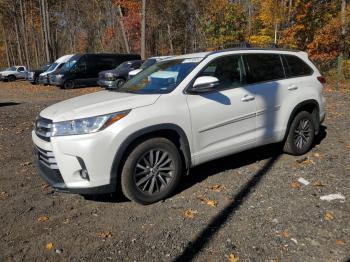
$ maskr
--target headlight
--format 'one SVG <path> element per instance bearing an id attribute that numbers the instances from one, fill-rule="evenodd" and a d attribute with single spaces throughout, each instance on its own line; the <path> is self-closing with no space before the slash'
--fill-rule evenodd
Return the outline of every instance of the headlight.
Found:
<path id="1" fill-rule="evenodd" d="M 125 117 L 131 110 L 129 110 L 111 114 L 92 117 L 82 119 L 78 119 L 69 121 L 65 121 L 53 123 L 52 128 L 52 132 L 51 136 L 79 135 L 84 134 L 94 133 L 102 130 L 121 119 Z"/>
<path id="2" fill-rule="evenodd" d="M 115 80 L 115 76 L 111 73 L 106 73 L 105 76 L 106 80 L 110 81 L 114 81 Z"/>

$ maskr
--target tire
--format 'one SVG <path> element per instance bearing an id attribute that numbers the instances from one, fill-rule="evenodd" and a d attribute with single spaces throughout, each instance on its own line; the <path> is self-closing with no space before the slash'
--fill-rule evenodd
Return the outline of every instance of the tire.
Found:
<path id="1" fill-rule="evenodd" d="M 66 80 L 64 83 L 63 88 L 66 89 L 73 89 L 75 88 L 75 84 L 74 80 Z"/>
<path id="2" fill-rule="evenodd" d="M 115 83 L 115 87 L 118 89 L 119 88 L 123 85 L 125 84 L 123 83 L 127 82 L 123 79 L 119 78 L 120 79 L 117 79 Z"/>
<path id="3" fill-rule="evenodd" d="M 315 134 L 315 127 L 314 120 L 311 114 L 305 111 L 300 111 L 294 118 L 291 124 L 289 129 L 287 138 L 285 142 L 283 150 L 287 153 L 292 155 L 296 155 L 296 156 L 304 154 L 310 150 L 314 142 Z"/>
<path id="4" fill-rule="evenodd" d="M 121 185 L 123 194 L 129 199 L 140 204 L 151 204 L 167 197 L 172 193 L 177 186 L 180 180 L 182 172 L 182 164 L 181 157 L 177 148 L 172 142 L 164 138 L 151 138 L 135 146 L 127 157 L 122 170 L 121 177 Z M 162 172 L 160 172 L 159 168 L 163 168 Z M 151 154 L 153 155 L 153 159 L 151 158 Z"/>
<path id="5" fill-rule="evenodd" d="M 14 75 L 10 75 L 7 77 L 7 81 L 10 82 L 12 82 L 16 80 L 16 77 Z"/>

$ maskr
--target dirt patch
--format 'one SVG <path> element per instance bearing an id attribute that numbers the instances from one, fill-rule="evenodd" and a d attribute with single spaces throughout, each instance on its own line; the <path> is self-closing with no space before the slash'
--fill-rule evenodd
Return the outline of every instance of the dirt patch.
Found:
<path id="1" fill-rule="evenodd" d="M 82 88 L 74 90 L 62 90 L 49 86 L 33 86 L 24 82 L 0 83 L 0 261 L 7 261 L 59 261 L 63 260 L 84 261 L 187 261 L 192 259 L 200 261 L 225 261 L 238 258 L 242 261 L 346 261 L 350 256 L 350 131 L 350 92 L 327 89 L 327 118 L 317 143 L 309 153 L 299 158 L 282 154 L 278 146 L 269 146 L 234 155 L 208 163 L 192 169 L 189 177 L 184 177 L 181 186 L 173 197 L 149 206 L 141 206 L 130 202 L 119 196 L 103 196 L 89 201 L 80 196 L 53 192 L 38 176 L 32 162 L 32 151 L 31 132 L 33 120 L 43 108 L 55 102 L 79 95 L 102 90 L 98 88 Z M 346 200 L 323 201 L 320 196 L 341 193 Z"/>

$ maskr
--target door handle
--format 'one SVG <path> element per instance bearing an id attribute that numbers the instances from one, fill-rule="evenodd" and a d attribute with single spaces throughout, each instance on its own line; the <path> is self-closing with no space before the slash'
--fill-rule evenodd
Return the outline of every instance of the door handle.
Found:
<path id="1" fill-rule="evenodd" d="M 293 90 L 297 90 L 298 88 L 298 86 L 294 85 L 290 85 L 288 88 L 288 90 L 293 91 Z"/>
<path id="2" fill-rule="evenodd" d="M 247 102 L 251 101 L 255 99 L 255 97 L 250 95 L 244 95 L 241 99 L 242 102 Z"/>

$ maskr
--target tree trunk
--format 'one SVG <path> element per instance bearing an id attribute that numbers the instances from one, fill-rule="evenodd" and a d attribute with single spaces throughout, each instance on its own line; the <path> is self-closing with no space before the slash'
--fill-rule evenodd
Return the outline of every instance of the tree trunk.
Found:
<path id="1" fill-rule="evenodd" d="M 29 63 L 31 61 L 29 61 L 28 44 L 27 37 L 26 26 L 24 17 L 24 13 L 22 0 L 19 0 L 20 6 L 20 10 L 21 20 L 22 26 L 24 47 L 26 63 L 25 63 L 28 69 L 30 65 Z"/>
<path id="2" fill-rule="evenodd" d="M 6 54 L 7 62 L 9 68 L 11 65 L 9 53 L 8 43 L 7 41 L 7 37 L 4 27 L 3 23 L 2 26 L 4 37 L 5 44 Z"/>
<path id="3" fill-rule="evenodd" d="M 23 60 L 22 55 L 21 44 L 19 34 L 19 28 L 18 23 L 16 17 L 15 20 L 15 29 L 17 45 L 17 51 L 20 65 L 23 65 Z"/>
<path id="4" fill-rule="evenodd" d="M 123 39 L 124 43 L 124 46 L 127 53 L 130 53 L 130 49 L 126 33 L 123 21 L 122 20 L 123 16 L 120 6 L 116 7 L 118 8 L 119 17 L 118 18 L 118 22 L 120 25 Z"/>
<path id="5" fill-rule="evenodd" d="M 346 0 L 342 0 L 341 9 L 341 27 L 342 25 L 341 34 L 340 50 L 340 54 L 343 58 L 344 55 L 345 49 L 345 38 L 347 33 L 347 29 L 346 12 Z"/>
<path id="6" fill-rule="evenodd" d="M 167 24 L 168 42 L 169 40 L 170 54 L 172 55 L 174 54 L 174 50 L 173 45 L 171 34 L 171 28 L 169 24 Z"/>
<path id="7" fill-rule="evenodd" d="M 142 13 L 141 30 L 141 55 L 142 59 L 145 59 L 146 57 L 146 45 L 145 41 L 146 41 L 145 37 L 146 23 L 146 0 L 142 0 Z"/>

